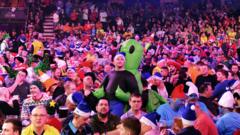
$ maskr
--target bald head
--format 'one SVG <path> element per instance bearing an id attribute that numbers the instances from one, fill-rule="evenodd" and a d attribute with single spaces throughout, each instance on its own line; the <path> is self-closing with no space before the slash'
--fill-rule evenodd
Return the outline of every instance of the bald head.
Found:
<path id="1" fill-rule="evenodd" d="M 43 128 L 47 121 L 48 116 L 46 108 L 43 106 L 38 106 L 34 108 L 31 113 L 31 118 L 32 126 L 35 128 L 39 128 L 37 129 L 42 128 Z"/>

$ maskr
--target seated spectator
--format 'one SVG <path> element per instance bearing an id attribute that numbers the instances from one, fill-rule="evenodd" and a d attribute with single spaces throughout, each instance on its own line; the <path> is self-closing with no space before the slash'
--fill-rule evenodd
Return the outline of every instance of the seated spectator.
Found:
<path id="1" fill-rule="evenodd" d="M 55 100 L 59 105 L 60 106 L 64 106 L 66 103 L 67 98 L 70 94 L 75 92 L 76 90 L 76 84 L 75 83 L 71 81 L 67 81 L 66 83 L 65 81 L 64 88 L 64 92 L 65 90 L 64 94 L 62 94 L 56 97 Z"/>
<path id="2" fill-rule="evenodd" d="M 71 135 L 88 134 L 93 134 L 93 132 L 91 128 L 87 123 L 91 113 L 91 111 L 87 104 L 85 102 L 81 102 L 74 111 L 73 114 L 74 115 L 72 120 L 69 122 L 67 126 L 63 127 L 62 132 L 61 130 L 61 135 Z"/>
<path id="3" fill-rule="evenodd" d="M 216 126 L 212 119 L 207 114 L 201 110 L 198 104 L 195 105 L 195 110 L 197 118 L 195 123 L 194 126 L 195 128 L 201 132 L 201 135 L 217 135 L 218 133 L 217 127 Z"/>
<path id="4" fill-rule="evenodd" d="M 52 134 L 56 135 L 60 135 L 57 129 L 53 127 L 46 124 L 48 116 L 47 113 L 46 108 L 43 106 L 38 106 L 34 108 L 31 113 L 31 124 L 25 128 L 22 132 L 22 135 L 33 135 L 37 134 L 48 135 Z"/>
<path id="5" fill-rule="evenodd" d="M 183 129 L 176 135 L 201 135 L 200 131 L 194 128 L 194 124 L 196 120 L 196 118 L 195 105 L 191 104 L 188 104 L 184 111 L 183 111 L 181 119 L 182 119 L 183 127 Z"/>
<path id="6" fill-rule="evenodd" d="M 130 99 L 129 97 L 129 102 L 130 108 L 126 113 L 121 116 L 121 120 L 131 117 L 136 117 L 134 118 L 140 119 L 143 115 L 147 114 L 145 112 L 141 110 L 142 106 L 142 98 L 140 94 L 131 94 Z"/>
<path id="7" fill-rule="evenodd" d="M 123 120 L 122 121 L 119 129 L 120 133 L 120 135 L 140 135 L 141 131 L 141 124 L 137 118 L 127 117 L 129 118 L 127 118 Z"/>
<path id="8" fill-rule="evenodd" d="M 216 124 L 216 125 L 218 129 L 218 133 L 221 135 L 230 135 L 232 134 L 240 128 L 240 114 L 236 112 L 233 112 L 234 106 L 235 101 L 234 100 L 233 94 L 229 91 L 228 91 L 223 94 L 218 103 L 220 107 L 219 110 L 220 116 L 221 116 L 218 120 Z"/>
<path id="9" fill-rule="evenodd" d="M 166 100 L 155 91 L 150 89 L 148 89 L 148 84 L 147 79 L 146 81 L 143 77 L 142 79 L 143 90 L 142 93 L 142 102 L 143 100 L 142 106 L 146 111 L 147 112 L 152 112 L 156 110 L 160 105 L 166 103 Z"/>
<path id="10" fill-rule="evenodd" d="M 118 131 L 114 131 L 119 123 L 120 123 L 120 119 L 118 117 L 111 114 L 109 108 L 109 101 L 107 99 L 103 98 L 101 98 L 98 102 L 97 106 L 96 107 L 97 114 L 94 115 L 91 119 L 91 120 L 90 124 L 93 129 L 94 133 L 103 134 L 107 134 L 113 132 L 113 133 Z"/>
<path id="11" fill-rule="evenodd" d="M 20 102 L 23 102 L 24 99 L 26 99 L 28 94 L 30 93 L 29 84 L 25 81 L 28 74 L 26 70 L 22 69 L 24 70 L 20 70 L 17 75 L 15 81 L 13 85 L 8 88 L 9 93 L 11 93 L 11 95 L 18 95 L 20 99 Z"/>
<path id="12" fill-rule="evenodd" d="M 212 94 L 212 87 L 210 83 L 204 83 L 200 86 L 199 91 L 199 101 L 205 104 L 211 113 L 216 116 L 218 115 L 218 105 L 213 102 L 211 98 L 210 100 L 210 98 Z"/>
<path id="13" fill-rule="evenodd" d="M 39 105 L 47 105 L 49 101 L 50 99 L 51 101 L 51 97 L 49 97 L 44 91 L 43 93 L 44 89 L 41 83 L 42 82 L 37 81 L 34 81 L 30 86 L 30 97 L 24 100 L 23 103 L 21 113 L 21 119 L 24 120 L 29 120 L 31 112 L 33 109 L 35 107 Z"/>
<path id="14" fill-rule="evenodd" d="M 20 120 L 11 118 L 9 118 L 5 120 L 3 124 L 2 129 L 1 135 L 21 135 L 22 128 L 22 124 Z"/>

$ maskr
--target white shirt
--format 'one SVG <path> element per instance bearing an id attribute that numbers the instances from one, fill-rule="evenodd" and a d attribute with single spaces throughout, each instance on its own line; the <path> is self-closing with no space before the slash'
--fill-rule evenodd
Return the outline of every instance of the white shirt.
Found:
<path id="1" fill-rule="evenodd" d="M 106 12 L 107 11 L 101 11 L 99 17 L 100 15 L 100 22 L 107 22 L 107 16 L 108 16 Z"/>
<path id="2" fill-rule="evenodd" d="M 54 13 L 53 16 L 53 21 L 54 23 L 58 23 L 59 21 L 59 15 L 56 13 Z"/>

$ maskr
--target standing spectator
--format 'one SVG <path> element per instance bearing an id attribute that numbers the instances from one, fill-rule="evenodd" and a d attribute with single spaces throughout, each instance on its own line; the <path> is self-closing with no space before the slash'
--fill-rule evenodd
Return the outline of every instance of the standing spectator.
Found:
<path id="1" fill-rule="evenodd" d="M 210 98 L 212 94 L 213 90 L 212 91 L 212 87 L 210 83 L 206 83 L 202 84 L 199 88 L 199 101 L 203 103 L 207 106 L 208 110 L 211 111 L 212 114 L 216 116 L 218 115 L 218 105 L 212 101 L 212 99 Z"/>
<path id="2" fill-rule="evenodd" d="M 83 12 L 82 15 L 83 13 L 82 19 L 83 17 L 84 25 L 89 19 L 89 9 L 86 7 L 85 6 L 82 12 Z"/>
<path id="3" fill-rule="evenodd" d="M 222 95 L 222 94 L 226 92 L 226 87 L 229 87 L 229 82 L 231 81 L 227 79 L 228 77 L 228 72 L 222 69 L 220 70 L 218 70 L 217 73 L 217 81 L 219 81 L 219 83 L 215 86 L 212 96 L 210 97 L 214 99 L 217 98 L 219 100 Z"/>
<path id="4" fill-rule="evenodd" d="M 103 9 L 101 9 L 99 15 L 100 22 L 103 24 L 103 27 L 106 32 L 107 29 L 107 19 L 108 15 L 106 11 Z"/>
<path id="5" fill-rule="evenodd" d="M 213 75 L 209 74 L 209 69 L 208 65 L 204 64 L 203 64 L 201 65 L 200 66 L 200 70 L 201 74 L 196 78 L 196 85 L 199 89 L 201 85 L 205 83 L 203 82 L 210 82 L 213 89 L 217 83 L 217 80 L 216 75 Z"/>
<path id="6" fill-rule="evenodd" d="M 72 24 L 76 25 L 78 22 L 78 13 L 75 8 L 70 15 L 70 19 L 72 23 Z"/>
<path id="7" fill-rule="evenodd" d="M 119 53 L 114 58 L 115 71 L 111 71 L 105 78 L 102 83 L 102 86 L 106 95 L 110 100 L 110 107 L 111 113 L 120 117 L 123 113 L 124 109 L 124 102 L 127 102 L 131 93 L 139 93 L 138 85 L 135 77 L 132 73 L 126 70 L 125 69 L 124 64 L 125 66 L 125 57 L 123 54 Z"/>
<path id="8" fill-rule="evenodd" d="M 98 102 L 97 106 L 96 107 L 97 114 L 94 115 L 91 119 L 91 120 L 90 124 L 93 129 L 94 133 L 105 134 L 107 134 L 112 131 L 112 133 L 116 132 L 114 131 L 119 123 L 120 123 L 120 119 L 118 117 L 111 114 L 109 108 L 109 101 L 107 99 L 103 98 L 101 98 Z"/>
<path id="9" fill-rule="evenodd" d="M 47 113 L 46 108 L 43 106 L 39 106 L 35 107 L 32 111 L 31 116 L 31 124 L 28 126 L 22 131 L 22 135 L 33 135 L 37 134 L 44 135 L 49 135 L 53 134 L 56 135 L 60 135 L 57 129 L 53 127 L 46 124 L 48 116 Z"/>

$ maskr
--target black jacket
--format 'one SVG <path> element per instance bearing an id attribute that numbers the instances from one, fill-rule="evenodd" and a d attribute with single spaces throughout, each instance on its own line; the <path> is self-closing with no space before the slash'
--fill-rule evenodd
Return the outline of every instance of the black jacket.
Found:
<path id="1" fill-rule="evenodd" d="M 201 135 L 200 131 L 196 129 L 192 126 L 184 128 L 183 128 L 180 133 L 176 134 L 179 135 Z"/>

